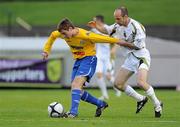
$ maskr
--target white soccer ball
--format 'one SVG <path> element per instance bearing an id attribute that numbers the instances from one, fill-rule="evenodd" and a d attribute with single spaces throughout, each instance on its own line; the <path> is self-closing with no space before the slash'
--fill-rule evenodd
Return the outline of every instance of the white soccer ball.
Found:
<path id="1" fill-rule="evenodd" d="M 48 113 L 50 117 L 59 118 L 57 117 L 62 117 L 63 113 L 64 113 L 64 109 L 62 105 L 63 104 L 61 104 L 57 102 L 51 102 L 53 103 L 49 104 L 48 109 Z"/>

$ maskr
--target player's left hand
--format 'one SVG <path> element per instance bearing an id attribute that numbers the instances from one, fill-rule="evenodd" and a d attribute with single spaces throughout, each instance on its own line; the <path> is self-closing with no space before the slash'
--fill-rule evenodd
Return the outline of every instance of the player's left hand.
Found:
<path id="1" fill-rule="evenodd" d="M 42 54 L 43 60 L 46 60 L 48 57 L 48 53 L 47 52 L 43 52 Z"/>
<path id="2" fill-rule="evenodd" d="M 88 22 L 87 26 L 92 27 L 90 28 L 95 28 L 96 26 L 96 22 L 95 21 L 91 21 L 89 22 Z"/>

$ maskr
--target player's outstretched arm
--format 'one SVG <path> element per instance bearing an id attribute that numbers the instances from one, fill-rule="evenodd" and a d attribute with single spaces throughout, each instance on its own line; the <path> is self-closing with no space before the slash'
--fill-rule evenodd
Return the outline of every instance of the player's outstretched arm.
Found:
<path id="1" fill-rule="evenodd" d="M 90 28 L 95 28 L 102 33 L 107 34 L 108 34 L 107 30 L 105 29 L 104 24 L 101 24 L 95 21 L 92 21 L 88 22 L 87 26 L 92 27 Z"/>
<path id="2" fill-rule="evenodd" d="M 60 33 L 57 31 L 53 31 L 49 37 L 48 38 L 48 39 L 45 44 L 43 50 L 42 57 L 43 55 L 43 60 L 47 59 L 51 50 L 53 44 L 56 39 L 56 38 L 60 36 Z"/>
<path id="3" fill-rule="evenodd" d="M 124 41 L 119 41 L 121 42 L 115 43 L 117 44 L 121 46 L 122 46 L 132 49 L 139 50 L 140 48 L 136 46 L 132 43 Z"/>
<path id="4" fill-rule="evenodd" d="M 85 37 L 84 35 L 82 39 L 88 40 L 95 43 L 109 43 L 114 44 L 119 42 L 123 40 L 120 40 L 120 39 L 107 36 L 98 34 L 88 31 L 87 31 L 85 35 Z"/>

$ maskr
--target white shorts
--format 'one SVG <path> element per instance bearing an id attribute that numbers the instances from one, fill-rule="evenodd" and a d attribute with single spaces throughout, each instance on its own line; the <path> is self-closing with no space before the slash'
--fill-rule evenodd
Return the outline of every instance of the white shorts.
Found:
<path id="1" fill-rule="evenodd" d="M 108 71 L 111 66 L 110 59 L 108 58 L 105 59 L 97 58 L 97 64 L 96 69 L 96 73 L 99 72 L 105 74 L 107 74 Z"/>
<path id="2" fill-rule="evenodd" d="M 150 55 L 148 55 L 144 57 L 136 57 L 133 53 L 129 53 L 127 58 L 126 59 L 124 63 L 121 67 L 126 69 L 135 73 L 137 73 L 138 70 L 143 68 L 144 69 L 149 70 L 150 66 L 150 62 L 151 60 Z"/>

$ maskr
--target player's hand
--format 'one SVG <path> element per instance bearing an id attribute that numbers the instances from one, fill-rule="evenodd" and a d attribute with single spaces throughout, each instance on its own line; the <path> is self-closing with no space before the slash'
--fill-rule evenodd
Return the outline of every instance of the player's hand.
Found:
<path id="1" fill-rule="evenodd" d="M 48 53 L 47 52 L 43 52 L 42 54 L 43 60 L 46 60 L 48 57 Z"/>
<path id="2" fill-rule="evenodd" d="M 125 42 L 123 41 L 118 41 L 120 42 L 115 43 L 120 46 L 124 46 Z"/>
<path id="3" fill-rule="evenodd" d="M 92 21 L 88 22 L 87 26 L 91 27 L 92 28 L 96 28 L 96 22 L 95 21 Z"/>
<path id="4" fill-rule="evenodd" d="M 117 42 L 116 44 L 120 46 L 121 46 L 121 42 Z"/>

